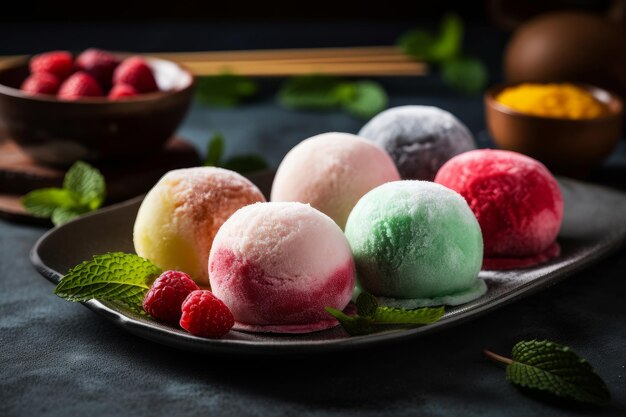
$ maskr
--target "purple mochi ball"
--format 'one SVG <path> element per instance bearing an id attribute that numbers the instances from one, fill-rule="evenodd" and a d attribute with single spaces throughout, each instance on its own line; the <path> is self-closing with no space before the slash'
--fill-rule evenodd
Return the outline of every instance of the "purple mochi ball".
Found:
<path id="1" fill-rule="evenodd" d="M 395 163 L 402 178 L 432 181 L 440 167 L 448 160 L 456 155 L 476 148 L 473 136 L 466 126 L 450 113 L 439 108 L 430 106 L 409 105 L 392 108 L 382 112 L 369 121 L 359 132 L 359 136 L 369 139 L 386 150 Z"/>

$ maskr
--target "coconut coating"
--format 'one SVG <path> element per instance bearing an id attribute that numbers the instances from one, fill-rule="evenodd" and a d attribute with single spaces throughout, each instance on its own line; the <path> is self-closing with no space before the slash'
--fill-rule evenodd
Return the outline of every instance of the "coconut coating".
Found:
<path id="1" fill-rule="evenodd" d="M 362 138 L 351 134 L 334 132 L 318 135 L 305 140 L 292 149 L 281 162 L 272 186 L 271 200 L 276 202 L 285 201 L 293 201 L 307 203 L 329 216 L 343 229 L 349 213 L 360 198 L 370 190 L 381 184 L 399 179 L 399 175 L 393 162 L 383 149 Z"/>
<path id="2" fill-rule="evenodd" d="M 437 107 L 427 106 L 412 105 L 392 108 L 382 112 L 369 121 L 360 131 L 358 135 L 370 140 L 385 149 L 396 165 L 403 179 L 433 180 L 440 167 L 448 160 L 458 154 L 475 149 L 475 143 L 472 135 L 466 126 L 450 113 Z"/>
<path id="3" fill-rule="evenodd" d="M 383 299 L 385 303 L 396 306 L 412 308 L 428 305 L 445 304 L 454 305 L 469 301 L 482 295 L 486 289 L 484 281 L 476 279 L 482 263 L 483 243 L 479 225 L 464 199 L 457 193 L 440 185 L 424 181 L 407 180 L 384 184 L 367 193 L 357 204 L 349 217 L 345 232 L 354 256 L 360 287 Z"/>
<path id="4" fill-rule="evenodd" d="M 145 197 L 138 212 L 134 227 L 133 238 L 135 250 L 137 254 L 150 260 L 164 270 L 179 270 L 188 274 L 199 284 L 208 285 L 207 261 L 214 237 L 223 223 L 238 209 L 252 203 L 266 201 L 257 187 L 244 177 L 232 171 L 211 167 L 198 167 L 171 171 L 164 175 Z"/>

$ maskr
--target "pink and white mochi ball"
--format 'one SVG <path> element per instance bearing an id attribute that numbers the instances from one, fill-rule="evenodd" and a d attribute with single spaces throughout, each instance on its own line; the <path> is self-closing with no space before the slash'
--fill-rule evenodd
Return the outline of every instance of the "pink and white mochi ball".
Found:
<path id="1" fill-rule="evenodd" d="M 400 176 L 394 162 L 384 149 L 361 137 L 347 133 L 329 132 L 306 139 L 289 151 L 278 168 L 271 190 L 271 202 L 291 201 L 307 203 L 329 216 L 343 229 L 351 211 L 361 197 L 374 188 L 385 183 L 399 180 Z"/>
<path id="2" fill-rule="evenodd" d="M 327 305 L 341 311 L 349 304 L 355 284 L 355 267 L 349 245 L 342 231 L 332 219 L 309 205 L 295 202 L 254 203 L 236 211 L 222 226 L 215 237 L 209 259 L 209 276 L 212 292 L 231 309 L 236 321 L 235 329 L 264 332 L 289 333 L 305 333 L 335 327 L 339 323 L 324 310 Z"/>

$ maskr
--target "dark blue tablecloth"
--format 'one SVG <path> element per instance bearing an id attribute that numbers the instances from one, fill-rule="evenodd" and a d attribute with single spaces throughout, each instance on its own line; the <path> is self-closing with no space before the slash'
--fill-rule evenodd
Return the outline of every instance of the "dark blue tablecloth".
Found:
<path id="1" fill-rule="evenodd" d="M 0 221 L 0 416 L 181 416 L 185 415 L 276 416 L 390 415 L 395 416 L 491 416 L 626 415 L 626 310 L 624 302 L 626 291 L 626 249 L 620 251 L 552 288 L 459 327 L 405 343 L 337 355 L 265 358 L 212 357 L 180 351 L 151 343 L 123 331 L 79 305 L 54 297 L 52 285 L 37 274 L 28 261 L 28 252 L 45 229 Z M 326 131 L 356 132 L 363 122 L 339 113 L 293 112 L 276 107 L 271 94 L 272 82 L 264 84 L 265 93 L 260 99 L 236 109 L 193 108 L 180 133 L 203 150 L 213 127 L 221 130 L 227 138 L 226 154 L 257 151 L 266 155 L 274 166 L 294 144 L 309 136 Z M 504 370 L 483 358 L 480 351 L 486 347 L 505 355 L 519 339 L 546 338 L 568 345 L 590 360 L 611 389 L 614 399 L 610 407 L 602 410 L 558 407 L 528 398 L 504 380 Z M 391 104 L 435 104 L 454 113 L 474 131 L 480 144 L 487 145 L 481 100 L 448 93 L 433 77 L 384 81 L 392 96 Z M 59 36 L 47 40 L 40 32 L 41 43 L 49 47 L 83 47 L 82 42 Z M 624 166 L 624 143 L 611 160 L 612 166 Z M 2 52 L 26 52 L 35 44 L 18 51 L 3 42 Z M 76 33 L 88 33 L 97 29 L 79 28 Z M 5 27 L 4 34 L 18 35 Z M 216 29 L 206 33 L 216 36 Z"/>

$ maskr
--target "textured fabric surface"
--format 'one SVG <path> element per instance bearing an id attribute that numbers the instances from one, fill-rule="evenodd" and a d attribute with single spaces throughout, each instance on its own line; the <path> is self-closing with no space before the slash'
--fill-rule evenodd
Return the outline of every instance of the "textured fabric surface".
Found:
<path id="1" fill-rule="evenodd" d="M 350 413 L 356 415 L 489 416 L 568 415 L 570 411 L 544 404 L 528 398 L 504 381 L 504 371 L 481 356 L 481 348 L 488 347 L 499 353 L 507 353 L 516 341 L 523 338 L 549 338 L 571 346 L 590 360 L 611 389 L 614 399 L 611 408 L 586 413 L 590 415 L 624 415 L 626 401 L 624 351 L 626 347 L 626 309 L 622 306 L 625 290 L 626 250 L 622 250 L 596 266 L 578 274 L 550 289 L 454 329 L 399 345 L 332 356 L 265 358 L 215 358 L 183 352 L 142 340 L 123 331 L 79 305 L 65 302 L 52 294 L 52 285 L 37 274 L 27 259 L 28 251 L 43 230 L 0 222 L 0 416 L 131 415 L 135 416 L 208 415 L 244 416 L 249 415 L 292 415 L 329 416 Z"/>

